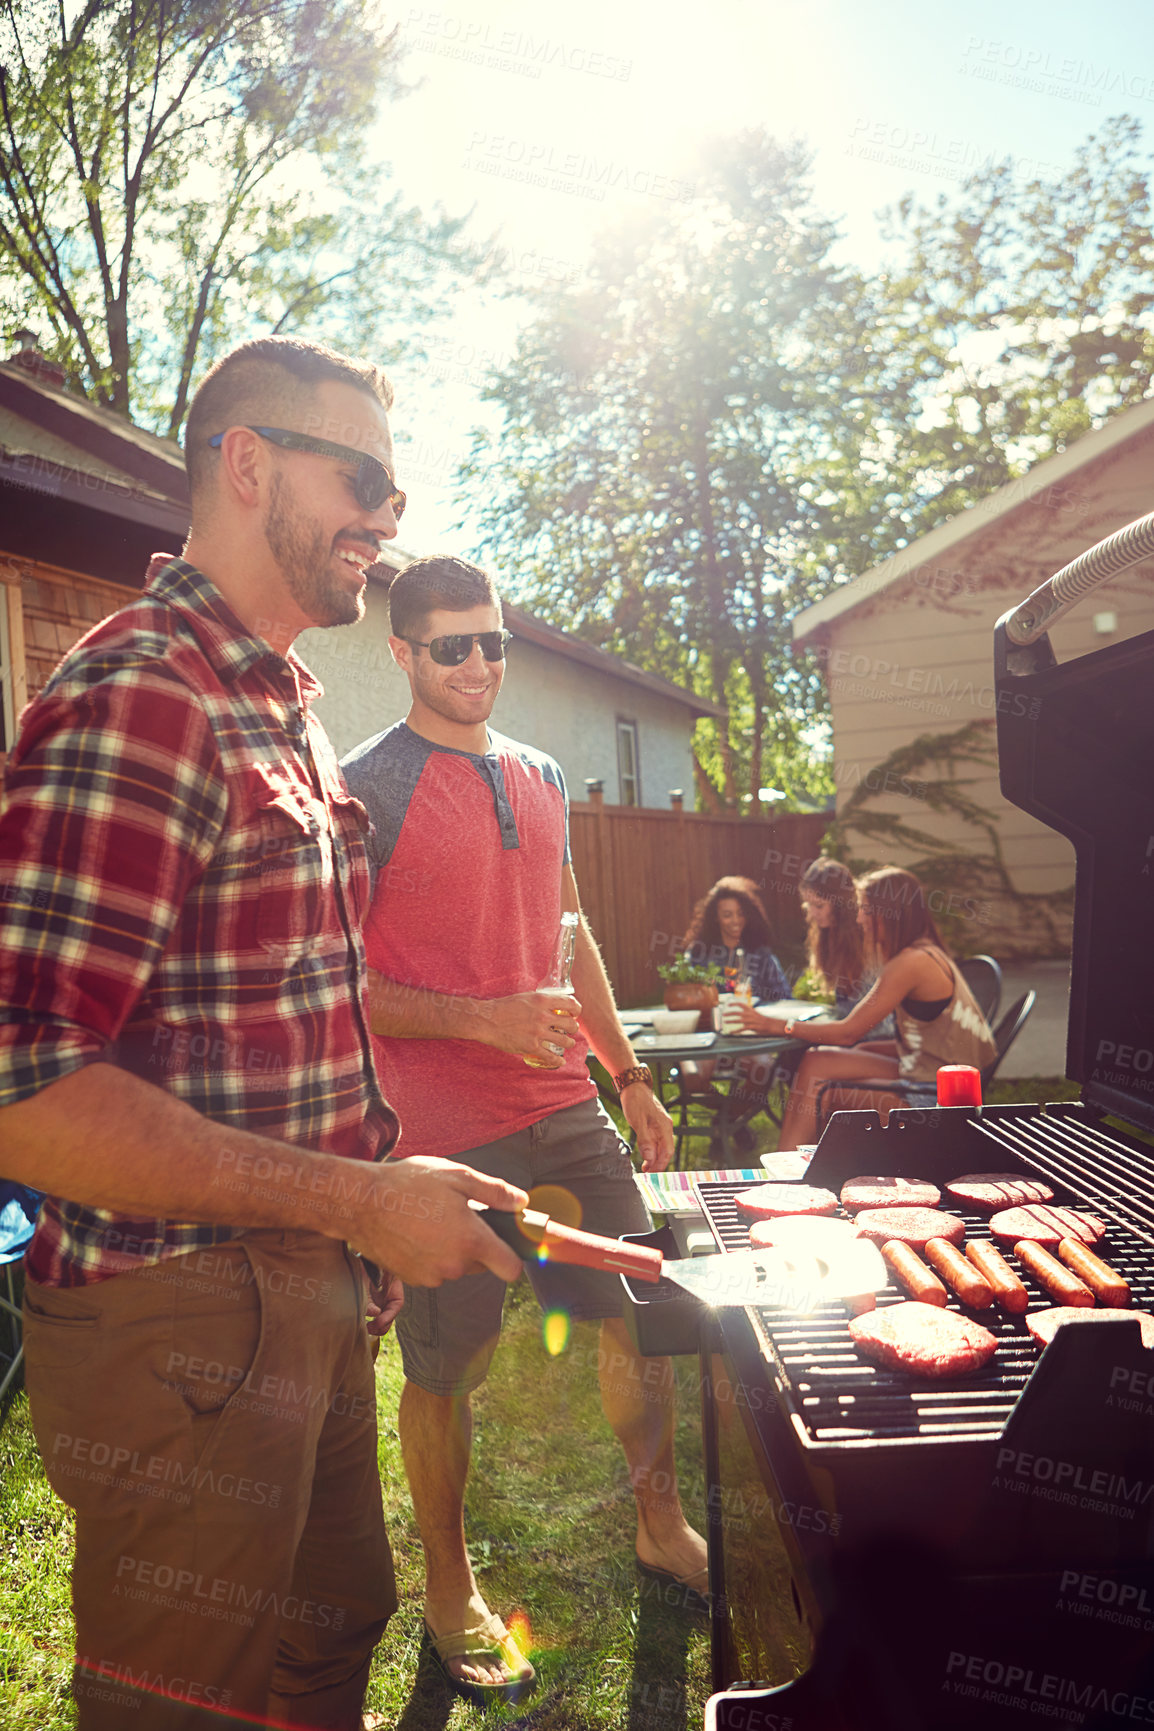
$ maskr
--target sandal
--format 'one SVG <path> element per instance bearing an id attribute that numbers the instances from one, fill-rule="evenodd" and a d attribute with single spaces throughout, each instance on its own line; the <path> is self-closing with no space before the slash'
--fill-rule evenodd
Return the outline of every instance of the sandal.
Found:
<path id="1" fill-rule="evenodd" d="M 436 1637 L 425 1621 L 423 1625 L 422 1646 L 429 1649 L 449 1687 L 462 1698 L 476 1705 L 483 1705 L 496 1700 L 515 1703 L 532 1691 L 537 1681 L 535 1671 L 500 1618 L 492 1614 L 473 1627 Z M 450 1668 L 450 1662 L 461 1659 L 503 1664 L 518 1674 L 500 1683 L 480 1683 L 459 1677 Z"/>
<path id="2" fill-rule="evenodd" d="M 635 1557 L 637 1571 L 642 1578 L 657 1583 L 661 1589 L 659 1600 L 672 1608 L 679 1609 L 694 1615 L 709 1615 L 711 1610 L 708 1582 L 708 1568 L 704 1566 L 694 1574 L 681 1579 L 671 1572 L 643 1562 L 639 1557 Z M 706 1591 L 702 1593 L 689 1583 L 700 1579 Z"/>

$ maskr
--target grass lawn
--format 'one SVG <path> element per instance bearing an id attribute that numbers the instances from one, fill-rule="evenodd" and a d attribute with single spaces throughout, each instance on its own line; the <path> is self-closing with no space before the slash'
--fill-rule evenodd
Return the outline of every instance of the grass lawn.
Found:
<path id="1" fill-rule="evenodd" d="M 598 1328 L 577 1324 L 565 1353 L 551 1359 L 542 1343 L 539 1311 L 524 1282 L 512 1290 L 502 1342 L 488 1385 L 475 1397 L 474 1467 L 468 1499 L 468 1527 L 475 1568 L 491 1605 L 507 1618 L 516 1610 L 527 1616 L 539 1689 L 520 1709 L 490 1709 L 484 1721 L 551 1731 L 628 1727 L 633 1731 L 677 1731 L 700 1724 L 710 1682 L 706 1622 L 662 1606 L 656 1594 L 642 1594 L 632 1564 L 635 1522 L 623 1457 L 601 1415 L 597 1384 Z M 71 1559 L 71 1515 L 45 1484 L 23 1395 L 18 1395 L 0 1431 L 0 1725 L 7 1731 L 61 1731 L 76 1724 L 69 1691 L 72 1639 L 68 1578 Z M 478 1723 L 477 1713 L 448 1693 L 427 1658 L 419 1664 L 424 1566 L 401 1466 L 396 1417 L 401 1381 L 399 1350 L 390 1340 L 378 1361 L 380 1462 L 401 1602 L 375 1657 L 367 1702 L 404 1731 L 441 1731 Z M 678 1454 L 687 1509 L 700 1525 L 704 1505 L 695 1361 L 683 1360 Z"/>
<path id="2" fill-rule="evenodd" d="M 516 1610 L 527 1615 L 539 1690 L 521 1709 L 491 1709 L 486 1722 L 551 1731 L 679 1731 L 700 1726 L 710 1683 L 706 1624 L 662 1605 L 657 1595 L 641 1593 L 633 1567 L 634 1516 L 623 1458 L 601 1415 L 597 1387 L 598 1331 L 594 1325 L 577 1325 L 565 1351 L 551 1359 L 542 1342 L 539 1313 L 525 1283 L 512 1290 L 504 1334 L 489 1383 L 475 1398 L 476 1428 L 467 1527 L 477 1573 L 492 1607 L 507 1618 Z M 72 1637 L 68 1584 L 72 1542 L 70 1514 L 46 1487 L 22 1393 L 11 1404 L 0 1435 L 0 1724 L 7 1731 L 65 1731 L 76 1723 L 69 1693 Z M 401 1382 L 399 1352 L 390 1340 L 378 1361 L 380 1456 L 387 1519 L 396 1558 L 401 1604 L 375 1657 L 368 1702 L 403 1731 L 452 1731 L 477 1722 L 476 1713 L 447 1693 L 427 1660 L 420 1662 L 422 1560 L 400 1462 L 396 1415 Z M 678 1458 L 687 1513 L 700 1527 L 704 1508 L 695 1360 L 681 1359 Z M 989 1101 L 1076 1099 L 1078 1090 L 1062 1077 L 995 1084 Z M 775 1146 L 775 1131 L 763 1117 L 759 1153 Z"/>

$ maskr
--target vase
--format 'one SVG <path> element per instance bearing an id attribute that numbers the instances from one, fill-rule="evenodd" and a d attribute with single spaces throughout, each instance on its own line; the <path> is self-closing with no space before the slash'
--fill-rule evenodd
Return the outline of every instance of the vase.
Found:
<path id="1" fill-rule="evenodd" d="M 698 1031 L 709 1032 L 713 1031 L 712 1011 L 718 1002 L 718 989 L 716 985 L 700 982 L 672 981 L 666 983 L 664 989 L 664 1006 L 671 1010 L 699 1009 L 700 1013 L 697 1026 Z"/>

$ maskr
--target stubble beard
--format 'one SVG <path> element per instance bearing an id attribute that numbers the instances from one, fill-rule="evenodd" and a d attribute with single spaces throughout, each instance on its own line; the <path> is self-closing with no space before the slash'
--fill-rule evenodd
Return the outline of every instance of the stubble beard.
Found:
<path id="1" fill-rule="evenodd" d="M 487 697 L 487 705 L 482 713 L 459 697 L 444 685 L 433 679 L 425 680 L 418 677 L 415 682 L 416 694 L 426 708 L 443 719 L 458 725 L 468 725 L 488 722 L 500 688 L 491 688 Z"/>
<path id="2" fill-rule="evenodd" d="M 314 625 L 322 628 L 359 622 L 365 615 L 364 589 L 353 591 L 330 572 L 335 557 L 331 541 L 327 541 L 321 528 L 305 515 L 293 493 L 280 474 L 273 475 L 264 527 L 267 543 L 281 571 L 290 595 Z"/>

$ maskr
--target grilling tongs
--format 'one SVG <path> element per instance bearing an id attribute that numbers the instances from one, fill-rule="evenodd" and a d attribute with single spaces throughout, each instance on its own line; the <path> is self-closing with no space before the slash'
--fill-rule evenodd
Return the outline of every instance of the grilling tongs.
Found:
<path id="1" fill-rule="evenodd" d="M 841 1300 L 856 1308 L 871 1309 L 874 1294 L 888 1283 L 887 1269 L 877 1247 L 864 1239 L 850 1239 L 842 1246 L 818 1254 L 791 1249 L 742 1250 L 687 1259 L 666 1259 L 657 1248 L 604 1237 L 561 1224 L 539 1210 L 525 1209 L 515 1213 L 491 1209 L 481 1211 L 481 1218 L 525 1260 L 576 1264 L 618 1273 L 653 1284 L 665 1277 L 709 1307 L 783 1307 L 809 1311 L 825 1301 Z"/>

